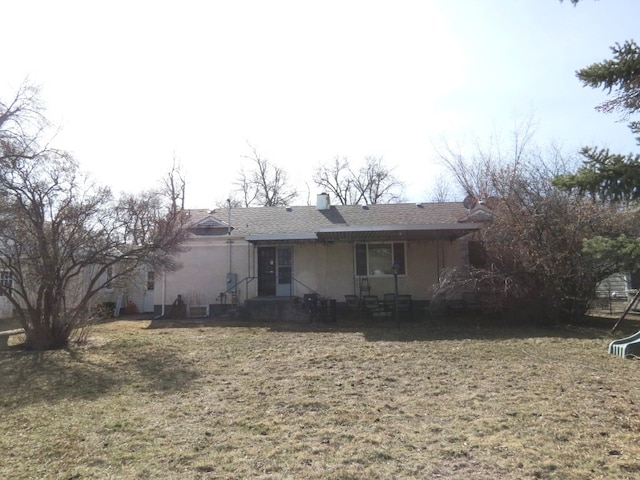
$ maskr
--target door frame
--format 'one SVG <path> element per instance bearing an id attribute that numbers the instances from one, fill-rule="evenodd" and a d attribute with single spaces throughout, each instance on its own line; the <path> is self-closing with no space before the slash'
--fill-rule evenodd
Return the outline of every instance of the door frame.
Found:
<path id="1" fill-rule="evenodd" d="M 275 246 L 267 246 L 257 247 L 257 263 L 258 289 L 257 293 L 259 297 L 268 296 L 291 296 L 293 293 L 293 260 L 294 250 L 292 245 Z M 287 255 L 285 251 L 289 251 L 291 253 Z"/>

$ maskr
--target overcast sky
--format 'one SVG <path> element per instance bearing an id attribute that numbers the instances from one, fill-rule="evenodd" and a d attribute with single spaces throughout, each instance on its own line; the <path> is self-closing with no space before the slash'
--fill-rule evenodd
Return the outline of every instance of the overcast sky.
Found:
<path id="1" fill-rule="evenodd" d="M 538 145 L 558 141 L 569 154 L 586 145 L 602 145 L 624 154 L 638 149 L 626 125 L 614 115 L 595 112 L 594 107 L 606 98 L 603 92 L 582 87 L 574 73 L 578 69 L 610 57 L 610 45 L 638 37 L 640 2 L 633 0 L 584 0 L 576 7 L 556 0 L 278 1 L 265 0 L 193 1 L 108 1 L 23 0 L 1 2 L 2 60 L 0 64 L 0 94 L 5 99 L 27 77 L 41 87 L 49 118 L 61 128 L 55 144 L 74 153 L 83 168 L 118 192 L 148 189 L 170 168 L 174 154 L 188 174 L 187 206 L 208 208 L 227 198 L 241 167 L 249 167 L 250 144 L 273 163 L 285 168 L 302 193 L 297 205 L 315 201 L 317 190 L 310 181 L 313 168 L 340 155 L 356 166 L 368 155 L 382 156 L 405 184 L 408 201 L 426 200 L 435 176 L 442 172 L 432 148 L 443 140 L 464 145 L 487 140 L 493 130 L 507 135 L 519 120 L 534 120 Z"/>

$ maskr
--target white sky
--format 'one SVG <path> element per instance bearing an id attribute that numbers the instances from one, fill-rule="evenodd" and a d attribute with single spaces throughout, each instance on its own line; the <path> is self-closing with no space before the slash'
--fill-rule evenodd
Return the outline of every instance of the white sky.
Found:
<path id="1" fill-rule="evenodd" d="M 560 142 L 569 153 L 585 145 L 607 146 L 621 154 L 639 150 L 625 123 L 616 116 L 595 112 L 594 107 L 606 98 L 603 92 L 582 87 L 574 71 L 610 56 L 609 46 L 636 37 L 640 24 L 640 2 L 629 0 L 583 0 L 577 7 L 554 0 L 538 0 L 294 1 L 266 0 L 190 1 L 111 1 L 22 0 L 0 2 L 2 57 L 0 64 L 0 94 L 4 99 L 27 77 L 41 86 L 49 118 L 61 128 L 56 145 L 74 153 L 84 169 L 115 190 L 137 191 L 152 187 L 170 168 L 174 153 L 187 173 L 187 206 L 207 208 L 228 197 L 241 166 L 250 167 L 248 142 L 270 161 L 285 168 L 302 194 L 297 204 L 315 201 L 317 190 L 310 179 L 313 169 L 321 163 L 345 156 L 356 166 L 367 155 L 382 156 L 406 185 L 408 201 L 426 200 L 434 178 L 441 171 L 432 148 L 444 138 L 455 144 L 487 139 L 494 129 L 507 134 L 518 120 L 530 118 L 536 123 L 536 143 Z"/>

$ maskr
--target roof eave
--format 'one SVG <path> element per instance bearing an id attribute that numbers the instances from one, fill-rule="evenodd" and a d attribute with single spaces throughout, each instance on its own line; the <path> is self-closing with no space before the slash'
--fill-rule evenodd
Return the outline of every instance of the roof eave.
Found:
<path id="1" fill-rule="evenodd" d="M 245 236 L 245 240 L 250 243 L 276 243 L 289 242 L 312 241 L 316 241 L 318 238 L 316 234 L 307 232 L 305 233 L 293 233 L 285 234 L 287 233 L 265 234 L 249 234 Z"/>
<path id="2" fill-rule="evenodd" d="M 400 241 L 423 240 L 452 240 L 463 236 L 480 229 L 484 225 L 476 223 L 466 223 L 452 224 L 409 225 L 352 226 L 337 228 L 322 228 L 316 232 L 319 240 L 324 241 Z"/>
<path id="3" fill-rule="evenodd" d="M 245 237 L 246 242 L 256 244 L 326 241 L 394 241 L 429 240 L 451 240 L 462 237 L 485 226 L 480 223 L 447 223 L 445 224 L 409 225 L 344 226 L 320 228 L 314 232 L 296 233 L 250 234 Z"/>

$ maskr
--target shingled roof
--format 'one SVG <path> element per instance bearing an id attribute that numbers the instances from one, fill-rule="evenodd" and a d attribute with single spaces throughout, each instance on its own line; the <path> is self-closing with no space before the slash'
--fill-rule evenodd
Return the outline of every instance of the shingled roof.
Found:
<path id="1" fill-rule="evenodd" d="M 349 240 L 398 240 L 448 238 L 455 238 L 480 228 L 485 220 L 490 219 L 490 211 L 481 205 L 469 211 L 461 203 L 448 202 L 444 203 L 416 203 L 334 206 L 321 210 L 313 206 L 235 208 L 231 210 L 231 224 L 233 235 L 244 237 L 250 242 L 319 240 L 326 241 Z M 192 231 L 198 235 L 199 225 L 204 226 L 200 231 L 202 235 L 214 223 L 221 226 L 229 224 L 229 211 L 224 209 L 214 211 L 200 210 L 189 211 L 192 217 Z M 217 235 L 226 233 L 222 227 Z"/>

